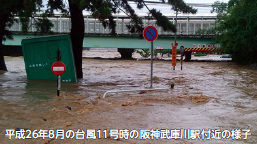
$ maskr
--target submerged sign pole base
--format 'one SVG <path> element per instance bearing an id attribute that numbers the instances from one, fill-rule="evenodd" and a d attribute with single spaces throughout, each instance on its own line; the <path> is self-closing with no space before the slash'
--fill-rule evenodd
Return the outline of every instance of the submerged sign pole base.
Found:
<path id="1" fill-rule="evenodd" d="M 61 86 L 61 80 L 60 76 L 57 76 L 57 96 L 61 95 L 60 94 Z"/>

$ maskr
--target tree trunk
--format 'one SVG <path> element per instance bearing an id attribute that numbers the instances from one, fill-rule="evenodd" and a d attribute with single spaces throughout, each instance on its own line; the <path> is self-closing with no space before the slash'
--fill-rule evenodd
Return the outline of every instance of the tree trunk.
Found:
<path id="1" fill-rule="evenodd" d="M 82 65 L 82 52 L 83 48 L 84 30 L 84 20 L 82 11 L 79 7 L 79 4 L 70 0 L 69 1 L 69 5 L 71 17 L 71 21 L 72 25 L 70 34 L 73 51 L 75 63 L 77 78 L 83 78 Z"/>
<path id="2" fill-rule="evenodd" d="M 2 41 L 4 27 L 0 24 L 0 29 L 1 27 L 0 32 L 0 37 L 1 41 L 0 46 L 0 70 L 8 71 L 7 70 L 7 69 L 4 58 L 3 53 L 3 44 L 2 43 L 3 39 Z"/>
<path id="3" fill-rule="evenodd" d="M 0 70 L 8 71 L 7 70 L 7 69 L 4 58 L 3 53 L 3 46 L 1 41 L 0 48 Z"/>

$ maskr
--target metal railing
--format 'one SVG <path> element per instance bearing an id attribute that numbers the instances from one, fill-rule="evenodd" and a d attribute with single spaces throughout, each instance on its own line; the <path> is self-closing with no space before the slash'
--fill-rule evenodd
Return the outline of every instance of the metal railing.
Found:
<path id="1" fill-rule="evenodd" d="M 216 26 L 216 16 L 178 16 L 177 29 L 178 29 L 177 34 L 178 35 L 195 35 L 197 31 L 202 30 L 207 30 L 212 28 Z M 111 33 L 109 28 L 104 28 L 100 22 L 96 19 L 95 20 L 92 16 L 86 15 L 84 16 L 85 30 L 85 34 L 107 34 Z M 54 25 L 52 29 L 53 32 L 58 33 L 69 33 L 71 28 L 71 21 L 70 17 L 66 16 L 59 15 L 55 15 L 55 16 L 49 18 Z M 126 26 L 127 25 L 128 25 L 130 21 L 129 17 L 119 16 L 118 15 L 115 19 L 116 23 L 116 30 L 117 34 L 131 34 Z M 156 27 L 160 35 L 174 35 L 174 33 L 172 32 L 165 32 L 162 28 L 157 26 L 155 23 L 156 20 L 149 20 L 146 16 L 142 16 L 144 26 L 148 26 L 151 25 Z M 17 32 L 21 32 L 21 24 L 18 17 L 15 18 L 19 21 L 15 23 L 14 23 L 10 30 L 13 31 Z M 35 32 L 36 28 L 32 25 L 31 26 L 28 30 L 28 32 Z M 171 17 L 168 17 L 171 22 L 175 24 L 175 17 L 173 16 L 169 16 Z M 34 19 L 36 19 L 39 17 L 35 17 L 30 19 L 30 24 L 34 24 Z"/>

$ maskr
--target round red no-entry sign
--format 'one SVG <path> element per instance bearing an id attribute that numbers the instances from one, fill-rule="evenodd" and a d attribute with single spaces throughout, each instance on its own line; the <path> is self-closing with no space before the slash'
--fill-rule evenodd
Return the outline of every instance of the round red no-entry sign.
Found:
<path id="1" fill-rule="evenodd" d="M 158 32 L 156 28 L 152 26 L 148 26 L 144 29 L 143 34 L 144 38 L 148 41 L 152 42 L 157 39 L 158 35 Z"/>
<path id="2" fill-rule="evenodd" d="M 63 74 L 66 70 L 66 68 L 64 64 L 65 63 L 63 63 L 59 61 L 58 61 L 54 63 L 53 64 L 51 68 L 51 69 L 54 74 L 58 76 Z"/>

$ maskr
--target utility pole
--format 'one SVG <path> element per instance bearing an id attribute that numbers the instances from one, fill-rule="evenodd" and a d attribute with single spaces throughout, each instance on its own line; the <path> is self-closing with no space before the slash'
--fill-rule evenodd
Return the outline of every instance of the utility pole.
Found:
<path id="1" fill-rule="evenodd" d="M 175 25 L 177 29 L 177 18 L 178 12 L 176 6 L 175 7 L 176 14 Z M 177 32 L 176 30 L 175 35 L 175 46 L 176 44 Z"/>

